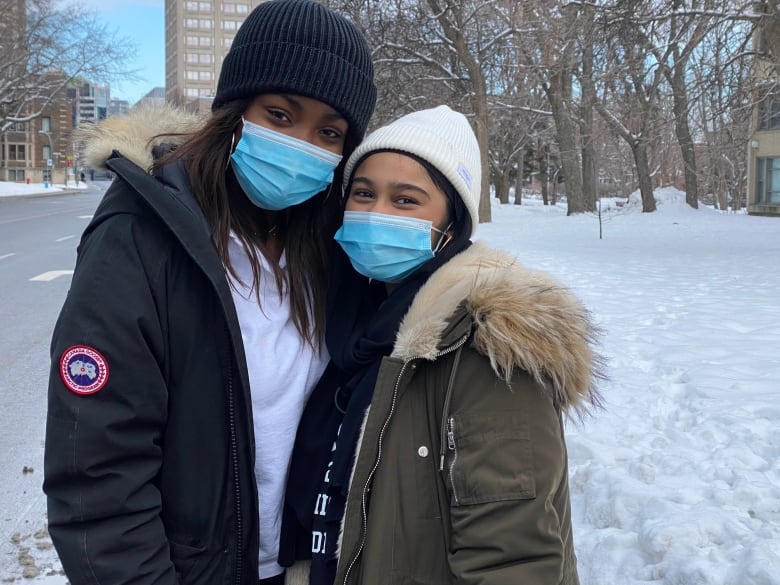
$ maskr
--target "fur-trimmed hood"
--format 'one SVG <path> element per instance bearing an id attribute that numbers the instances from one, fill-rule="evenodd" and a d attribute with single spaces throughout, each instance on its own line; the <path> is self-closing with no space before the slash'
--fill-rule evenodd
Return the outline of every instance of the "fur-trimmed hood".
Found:
<path id="1" fill-rule="evenodd" d="M 115 151 L 145 170 L 151 167 L 153 160 L 152 148 L 163 143 L 177 145 L 187 138 L 187 134 L 201 128 L 206 119 L 205 115 L 190 113 L 169 105 L 143 105 L 132 108 L 125 115 L 108 118 L 102 121 L 80 128 L 76 134 L 76 140 L 85 142 L 85 159 L 91 168 L 105 170 L 105 163 Z"/>
<path id="2" fill-rule="evenodd" d="M 580 407 L 586 402 L 598 402 L 594 383 L 603 376 L 601 370 L 602 360 L 592 347 L 595 341 L 597 330 L 584 306 L 567 288 L 545 273 L 525 268 L 512 256 L 477 242 L 436 271 L 418 293 L 400 326 L 393 356 L 405 360 L 416 358 L 432 359 L 446 342 L 453 315 L 461 308 L 469 313 L 474 324 L 473 344 L 478 351 L 487 356 L 498 375 L 509 380 L 515 367 L 527 371 L 536 381 L 554 392 L 557 402 L 563 407 Z"/>

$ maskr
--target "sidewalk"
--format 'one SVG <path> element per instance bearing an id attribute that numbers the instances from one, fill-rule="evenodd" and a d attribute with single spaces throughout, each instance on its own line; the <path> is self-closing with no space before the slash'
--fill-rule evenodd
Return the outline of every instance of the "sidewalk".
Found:
<path id="1" fill-rule="evenodd" d="M 29 183 L 31 184 L 12 182 L 0 181 L 0 197 L 9 197 L 18 196 L 37 195 L 56 194 L 65 192 L 80 191 L 87 189 L 87 184 L 83 182 L 79 182 L 69 181 L 67 185 L 58 184 L 58 185 L 49 184 L 47 188 L 43 183 Z"/>

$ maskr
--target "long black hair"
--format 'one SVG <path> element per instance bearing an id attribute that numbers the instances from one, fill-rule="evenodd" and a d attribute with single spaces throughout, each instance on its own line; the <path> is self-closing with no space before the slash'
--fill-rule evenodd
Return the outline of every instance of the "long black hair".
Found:
<path id="1" fill-rule="evenodd" d="M 259 283 L 262 273 L 260 254 L 265 255 L 265 244 L 275 226 L 270 225 L 264 213 L 252 204 L 239 185 L 229 161 L 236 131 L 252 98 L 230 101 L 216 110 L 201 129 L 189 135 L 183 144 L 166 156 L 154 162 L 153 171 L 181 159 L 186 166 L 193 194 L 207 221 L 219 256 L 229 275 L 240 280 L 229 256 L 230 231 L 234 232 L 241 242 L 252 267 L 252 283 L 244 283 L 254 291 L 262 308 Z M 326 316 L 326 294 L 329 279 L 332 239 L 340 221 L 339 198 L 335 193 L 335 185 L 339 185 L 347 158 L 358 144 L 352 132 L 348 132 L 343 150 L 344 158 L 335 173 L 333 185 L 312 198 L 283 212 L 283 223 L 276 237 L 282 239 L 288 268 L 286 273 L 274 262 L 269 262 L 280 290 L 289 289 L 292 319 L 298 332 L 314 346 L 323 340 Z"/>

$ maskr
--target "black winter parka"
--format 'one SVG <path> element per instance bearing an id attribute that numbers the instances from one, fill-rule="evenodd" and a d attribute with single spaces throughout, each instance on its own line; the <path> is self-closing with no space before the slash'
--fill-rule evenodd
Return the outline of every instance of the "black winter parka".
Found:
<path id="1" fill-rule="evenodd" d="M 171 165 L 155 178 L 118 153 L 105 164 L 116 176 L 81 239 L 72 284 L 53 333 L 46 437 L 44 490 L 48 497 L 49 530 L 70 584 L 153 585 L 235 585 L 258 582 L 258 510 L 249 384 L 240 330 L 228 282 L 204 218 L 192 195 L 182 164 Z M 67 375 L 70 348 L 95 350 L 104 385 L 87 395 Z"/>

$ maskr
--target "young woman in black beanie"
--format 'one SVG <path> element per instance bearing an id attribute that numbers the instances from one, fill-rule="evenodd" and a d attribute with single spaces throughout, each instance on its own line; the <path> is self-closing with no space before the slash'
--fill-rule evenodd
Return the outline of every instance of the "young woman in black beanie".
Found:
<path id="1" fill-rule="evenodd" d="M 339 196 L 329 186 L 339 183 L 344 161 L 361 140 L 374 107 L 376 94 L 369 48 L 354 24 L 311 0 L 270 0 L 259 5 L 242 24 L 223 63 L 211 116 L 205 122 L 170 108 L 137 111 L 125 118 L 108 119 L 87 133 L 90 166 L 109 169 L 116 177 L 82 236 L 71 287 L 52 336 L 44 486 L 48 499 L 49 530 L 70 584 L 182 585 L 282 584 L 284 577 L 277 556 L 282 499 L 294 437 L 305 402 L 329 359 L 323 341 L 331 242 L 339 220 Z"/>

